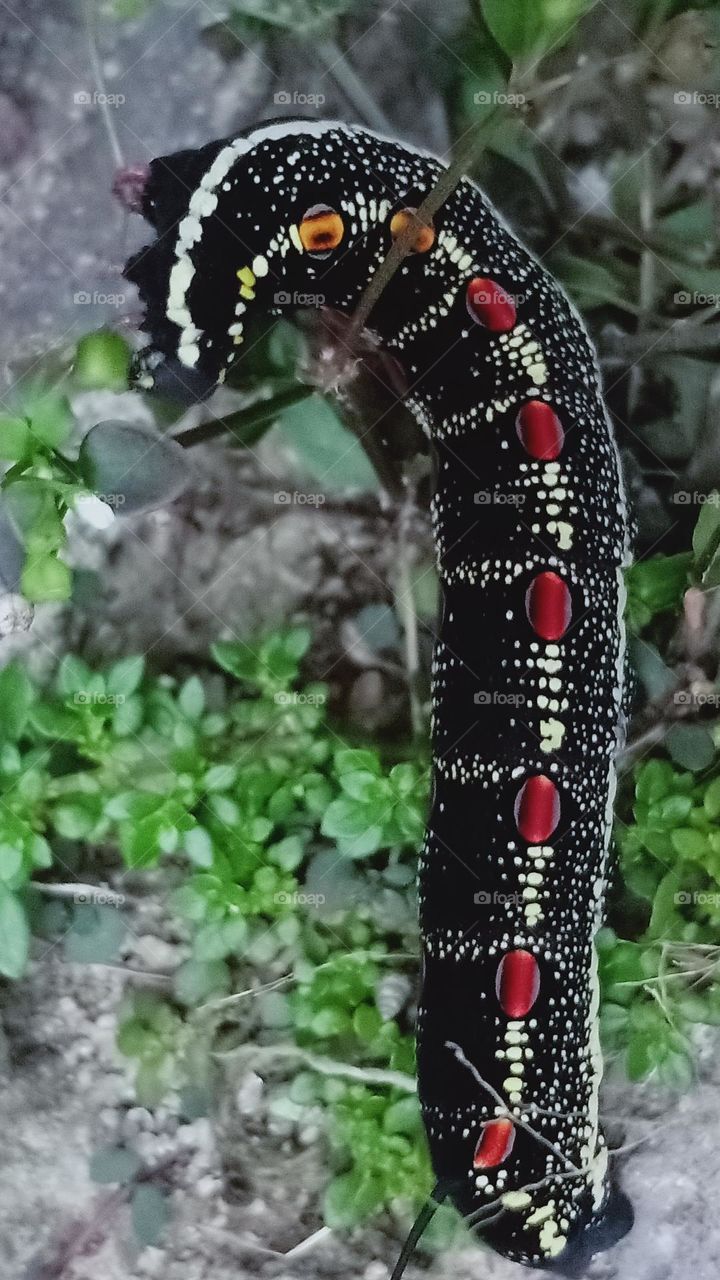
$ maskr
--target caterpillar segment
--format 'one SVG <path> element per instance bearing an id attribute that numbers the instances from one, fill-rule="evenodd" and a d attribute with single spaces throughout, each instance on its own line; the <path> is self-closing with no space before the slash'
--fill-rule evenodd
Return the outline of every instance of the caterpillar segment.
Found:
<path id="1" fill-rule="evenodd" d="M 432 509 L 442 590 L 442 614 L 433 667 L 433 795 L 419 872 L 423 978 L 417 1037 L 419 1094 L 440 1198 L 447 1195 L 494 1249 L 516 1262 L 572 1272 L 627 1231 L 633 1218 L 629 1203 L 612 1178 L 597 1109 L 601 1075 L 595 935 L 603 917 L 615 787 L 614 757 L 623 733 L 625 651 L 623 570 L 629 559 L 628 519 L 616 448 L 603 401 L 593 348 L 574 309 L 556 283 L 516 239 L 472 181 L 462 181 L 417 240 L 373 310 L 372 325 L 385 349 L 401 360 L 409 385 L 407 403 L 432 442 L 437 477 Z M 125 269 L 143 297 L 151 343 L 136 359 L 134 381 L 141 387 L 176 385 L 193 397 L 209 393 L 238 357 L 251 315 L 283 314 L 289 305 L 321 304 L 351 315 L 371 278 L 444 169 L 436 157 L 342 123 L 291 120 L 268 123 L 232 139 L 152 162 L 143 209 L 159 234 Z"/>

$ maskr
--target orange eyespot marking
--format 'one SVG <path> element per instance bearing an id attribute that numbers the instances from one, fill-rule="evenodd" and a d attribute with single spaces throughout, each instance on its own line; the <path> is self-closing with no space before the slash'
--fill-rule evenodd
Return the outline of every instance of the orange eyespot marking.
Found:
<path id="1" fill-rule="evenodd" d="M 415 235 L 411 243 L 411 251 L 415 253 L 427 252 L 433 245 L 435 241 L 435 231 L 433 225 L 419 222 L 417 218 L 417 210 L 412 207 L 407 207 L 396 212 L 391 219 L 390 226 L 391 237 L 395 240 L 413 225 L 415 229 Z"/>
<path id="2" fill-rule="evenodd" d="M 345 229 L 342 216 L 328 206 L 320 204 L 312 207 L 306 211 L 299 225 L 299 236 L 303 247 L 311 256 L 325 257 L 341 244 Z"/>

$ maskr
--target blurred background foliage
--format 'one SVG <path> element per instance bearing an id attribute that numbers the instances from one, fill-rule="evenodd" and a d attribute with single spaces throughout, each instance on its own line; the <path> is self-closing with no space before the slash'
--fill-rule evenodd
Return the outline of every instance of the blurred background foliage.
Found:
<path id="1" fill-rule="evenodd" d="M 118 1020 L 118 1048 L 133 1063 L 138 1097 L 148 1108 L 178 1096 L 188 1114 L 211 1110 L 223 1079 L 273 1063 L 265 1105 L 286 1136 L 311 1133 L 328 1170 L 322 1210 L 329 1225 L 344 1228 L 380 1212 L 402 1220 L 430 1189 L 430 1175 L 414 1094 L 412 1037 L 417 985 L 414 871 L 427 802 L 429 666 L 437 594 L 428 536 L 429 469 L 401 404 L 370 389 L 375 352 L 365 351 L 367 373 L 334 395 L 327 388 L 328 350 L 342 346 L 331 317 L 281 320 L 253 337 L 222 400 L 193 413 L 154 401 L 151 422 L 128 423 L 120 410 L 132 345 L 119 325 L 104 325 L 15 378 L 0 415 L 0 562 L 4 631 L 29 625 L 33 606 L 75 601 L 88 584 L 69 554 L 78 517 L 97 529 L 172 502 L 192 484 L 192 455 L 212 441 L 235 459 L 268 447 L 293 456 L 292 480 L 320 493 L 323 519 L 362 510 L 378 539 L 396 547 L 396 573 L 368 603 L 345 582 L 341 623 L 314 647 L 321 620 L 311 598 L 284 626 L 260 637 L 218 635 L 212 651 L 169 670 L 132 653 L 101 665 L 69 652 L 48 684 L 14 661 L 0 673 L 0 971 L 11 980 L 22 975 L 36 939 L 58 939 L 74 962 L 119 963 L 133 897 L 163 891 L 178 922 L 178 964 L 161 990 L 130 982 Z M 720 1023 L 720 679 L 720 449 L 717 422 L 720 333 L 720 5 L 679 0 L 478 0 L 455 6 L 438 34 L 425 27 L 408 56 L 404 95 L 431 81 L 448 150 L 474 141 L 474 175 L 505 217 L 566 288 L 592 330 L 636 514 L 638 561 L 628 573 L 628 620 L 639 687 L 628 746 L 621 758 L 617 826 L 618 866 L 608 924 L 600 938 L 604 1039 L 610 1070 L 678 1089 L 692 1085 L 697 1026 Z M 319 65 L 335 83 L 347 116 L 394 133 L 391 93 L 355 68 L 353 50 L 384 11 L 339 0 L 251 0 L 215 6 L 201 36 L 230 66 L 251 46 L 273 67 Z M 93 1177 L 131 1187 L 142 1240 L 156 1239 L 168 1207 L 123 1145 L 98 1153 Z M 91 30 L 112 41 L 112 24 L 140 23 L 162 0 L 112 0 L 90 7 Z M 110 415 L 84 429 L 86 397 L 100 392 Z M 373 694 L 350 716 L 360 677 Z M 372 433 L 381 412 L 387 446 Z"/>

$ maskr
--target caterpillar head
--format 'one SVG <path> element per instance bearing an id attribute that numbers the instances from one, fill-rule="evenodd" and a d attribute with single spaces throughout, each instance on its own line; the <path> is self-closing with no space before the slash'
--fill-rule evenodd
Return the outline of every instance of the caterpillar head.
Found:
<path id="1" fill-rule="evenodd" d="M 374 272 L 428 190 L 439 165 L 360 129 L 326 122 L 282 121 L 256 128 L 247 134 L 152 161 L 141 197 L 142 212 L 158 233 L 156 241 L 135 255 L 125 267 L 125 276 L 138 285 L 146 310 L 144 326 L 152 341 L 136 358 L 132 376 L 136 386 L 174 391 L 179 397 L 201 398 L 209 393 L 242 354 L 254 318 L 289 315 L 294 309 L 327 307 L 345 313 L 352 312 Z M 382 330 L 384 317 L 396 328 L 421 307 L 416 291 L 422 284 L 422 269 L 410 266 L 403 288 L 391 289 L 372 319 Z M 436 233 L 427 228 L 418 234 L 415 257 L 422 257 L 432 246 Z"/>

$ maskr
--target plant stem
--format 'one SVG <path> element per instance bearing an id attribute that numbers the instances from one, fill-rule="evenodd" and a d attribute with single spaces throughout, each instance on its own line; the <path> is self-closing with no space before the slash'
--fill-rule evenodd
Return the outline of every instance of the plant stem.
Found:
<path id="1" fill-rule="evenodd" d="M 91 0 L 85 0 L 84 7 L 84 12 L 91 68 L 98 93 L 98 99 L 105 127 L 116 167 L 123 168 L 126 162 L 112 118 L 106 90 L 106 85 L 97 45 L 95 16 L 91 6 Z"/>
<path id="2" fill-rule="evenodd" d="M 247 1044 L 231 1051 L 227 1056 L 236 1059 L 247 1058 L 249 1063 L 254 1062 L 261 1066 L 265 1063 L 270 1064 L 275 1060 L 283 1060 L 301 1062 L 319 1074 L 341 1078 L 367 1084 L 395 1088 L 409 1094 L 416 1093 L 416 1084 L 414 1078 L 401 1072 L 382 1068 L 360 1067 L 319 1056 L 292 1044 L 265 1045 Z"/>
<path id="3" fill-rule="evenodd" d="M 297 383 L 270 399 L 257 402 L 224 418 L 216 418 L 180 432 L 172 438 L 184 447 L 191 447 L 226 434 L 234 435 L 237 445 L 244 447 L 253 442 L 253 434 L 256 429 L 271 419 L 279 416 L 286 409 L 309 397 L 313 392 L 313 388 L 305 384 Z"/>
<path id="4" fill-rule="evenodd" d="M 398 564 L 395 600 L 403 631 L 405 656 L 405 664 L 413 735 L 417 740 L 422 737 L 424 728 L 420 698 L 418 692 L 419 654 L 417 616 L 415 611 L 412 584 L 409 571 L 408 524 L 415 502 L 414 492 L 409 489 L 400 510 L 398 525 Z"/>
<path id="5" fill-rule="evenodd" d="M 468 140 L 459 149 L 456 157 L 447 168 L 442 171 L 435 184 L 418 209 L 414 219 L 410 219 L 408 225 L 393 243 L 382 263 L 372 277 L 359 302 L 348 330 L 346 345 L 351 353 L 377 302 L 404 259 L 410 252 L 417 233 L 418 225 L 429 225 L 434 215 L 446 201 L 485 148 L 487 127 L 492 118 L 492 114 L 486 118 L 481 127 L 470 129 Z"/>

